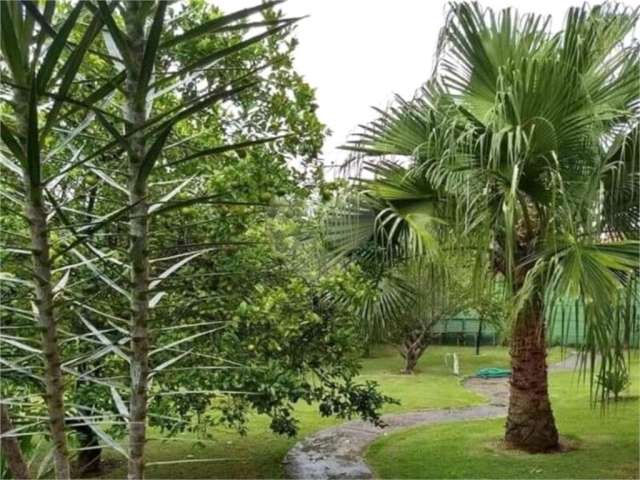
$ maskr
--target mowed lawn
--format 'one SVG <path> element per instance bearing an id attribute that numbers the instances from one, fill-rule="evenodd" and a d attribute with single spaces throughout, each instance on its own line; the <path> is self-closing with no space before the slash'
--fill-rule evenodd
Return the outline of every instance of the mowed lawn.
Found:
<path id="1" fill-rule="evenodd" d="M 313 405 L 299 404 L 296 409 L 297 417 L 300 421 L 300 433 L 295 439 L 275 435 L 269 431 L 269 418 L 257 415 L 251 418 L 248 435 L 243 436 L 225 429 L 208 428 L 209 438 L 198 437 L 192 434 L 183 434 L 166 441 L 150 440 L 147 447 L 147 477 L 157 479 L 242 478 L 281 478 L 283 474 L 282 460 L 288 450 L 295 442 L 317 430 L 331 426 L 344 420 L 320 417 Z M 416 375 L 401 375 L 402 360 L 396 350 L 391 347 L 374 349 L 372 358 L 363 359 L 362 379 L 374 380 L 379 383 L 384 393 L 399 400 L 401 405 L 389 405 L 384 408 L 384 413 L 451 407 L 461 407 L 484 403 L 485 399 L 464 389 L 461 384 L 461 378 L 454 376 L 445 362 L 447 354 L 458 353 L 462 376 L 470 375 L 481 367 L 508 366 L 508 353 L 505 347 L 482 347 L 480 356 L 476 356 L 473 348 L 444 346 L 434 346 L 427 351 L 419 364 Z M 123 458 L 112 452 L 105 452 L 107 469 L 101 478 L 126 478 L 126 465 Z M 549 362 L 559 361 L 560 349 L 553 349 L 550 354 Z M 181 463 L 170 463 L 177 460 Z"/>
<path id="2" fill-rule="evenodd" d="M 640 478 L 639 465 L 640 461 L 639 434 L 640 414 L 638 396 L 640 392 L 639 363 L 634 361 L 632 372 L 633 382 L 624 399 L 603 412 L 598 406 L 594 409 L 589 406 L 589 388 L 585 383 L 578 384 L 576 375 L 569 372 L 551 373 L 551 396 L 558 427 L 561 434 L 574 449 L 565 453 L 531 455 L 504 449 L 500 442 L 504 427 L 504 420 L 490 420 L 419 427 L 383 437 L 369 447 L 366 458 L 379 478 L 466 478 L 487 479 L 508 478 L 547 479 L 611 479 L 615 478 L 634 479 Z"/>

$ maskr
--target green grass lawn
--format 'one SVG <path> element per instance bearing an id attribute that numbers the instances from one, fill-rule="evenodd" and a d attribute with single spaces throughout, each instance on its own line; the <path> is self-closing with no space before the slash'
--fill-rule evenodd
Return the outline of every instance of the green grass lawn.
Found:
<path id="1" fill-rule="evenodd" d="M 500 445 L 505 420 L 490 420 L 419 427 L 383 437 L 371 445 L 365 457 L 380 478 L 525 478 L 530 479 L 639 478 L 639 429 L 640 415 L 638 397 L 640 390 L 637 373 L 640 366 L 636 361 L 633 369 L 635 380 L 626 399 L 617 403 L 604 414 L 599 408 L 589 408 L 589 390 L 586 384 L 578 384 L 576 375 L 569 372 L 551 373 L 551 397 L 559 431 L 576 448 L 572 451 L 560 454 L 544 454 L 532 455 L 502 449 Z"/>
<path id="2" fill-rule="evenodd" d="M 272 434 L 268 427 L 270 419 L 255 415 L 249 425 L 249 433 L 243 437 L 230 430 L 209 430 L 215 440 L 203 440 L 201 446 L 194 445 L 196 438 L 192 435 L 181 435 L 168 441 L 150 440 L 147 447 L 147 477 L 156 479 L 211 478 L 281 478 L 283 473 L 281 462 L 288 449 L 297 441 L 312 432 L 341 422 L 341 420 L 322 418 L 313 406 L 301 404 L 296 409 L 301 428 L 297 438 L 288 438 Z M 397 351 L 390 347 L 375 349 L 371 358 L 363 360 L 362 378 L 379 382 L 384 393 L 400 400 L 401 405 L 390 405 L 384 408 L 384 413 L 448 407 L 459 407 L 484 403 L 483 398 L 466 390 L 461 386 L 460 379 L 451 374 L 451 369 L 445 365 L 445 354 L 457 351 L 460 359 L 461 374 L 469 375 L 482 366 L 508 366 L 508 356 L 506 348 L 482 347 L 480 356 L 475 356 L 473 348 L 437 346 L 428 350 L 420 361 L 418 370 L 414 376 L 401 375 L 402 360 Z M 113 467 L 104 473 L 103 478 L 126 478 L 126 466 L 122 458 L 108 451 L 104 456 Z M 184 464 L 152 463 L 185 460 L 213 460 Z M 559 350 L 553 350 L 550 361 L 559 359 Z"/>
<path id="3" fill-rule="evenodd" d="M 147 477 L 155 479 L 232 478 L 281 478 L 283 474 L 282 460 L 289 448 L 297 441 L 315 431 L 342 422 L 337 419 L 320 417 L 313 405 L 299 404 L 296 409 L 297 417 L 300 421 L 300 433 L 295 439 L 275 435 L 269 431 L 269 418 L 256 415 L 251 418 L 248 435 L 242 436 L 233 431 L 221 429 L 209 429 L 214 440 L 205 440 L 189 434 L 180 435 L 168 440 L 150 440 L 147 447 Z M 461 407 L 484 403 L 483 398 L 464 389 L 459 378 L 452 375 L 451 368 L 445 365 L 445 354 L 455 352 L 459 355 L 462 376 L 470 375 L 479 368 L 493 366 L 508 367 L 508 353 L 505 347 L 482 347 L 480 356 L 476 356 L 472 348 L 464 347 L 434 346 L 428 350 L 420 361 L 416 374 L 410 376 L 400 374 L 402 360 L 397 351 L 390 347 L 374 349 L 372 357 L 363 360 L 362 378 L 378 381 L 384 393 L 400 400 L 401 405 L 389 405 L 384 408 L 385 413 L 449 407 Z M 126 465 L 123 458 L 112 452 L 105 452 L 105 462 L 109 467 L 101 478 L 126 478 Z M 550 354 L 549 363 L 560 360 L 560 349 L 553 349 Z M 176 460 L 190 460 L 190 463 L 168 463 Z M 158 433 L 151 431 L 149 436 L 153 438 Z"/>

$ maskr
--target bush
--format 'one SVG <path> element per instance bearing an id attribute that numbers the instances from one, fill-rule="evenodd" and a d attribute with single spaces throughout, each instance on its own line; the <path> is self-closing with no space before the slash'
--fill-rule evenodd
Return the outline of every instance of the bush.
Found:
<path id="1" fill-rule="evenodd" d="M 607 372 L 598 376 L 598 383 L 608 396 L 613 394 L 615 402 L 619 399 L 620 393 L 624 391 L 630 384 L 629 375 L 625 369 L 620 371 L 615 371 Z"/>

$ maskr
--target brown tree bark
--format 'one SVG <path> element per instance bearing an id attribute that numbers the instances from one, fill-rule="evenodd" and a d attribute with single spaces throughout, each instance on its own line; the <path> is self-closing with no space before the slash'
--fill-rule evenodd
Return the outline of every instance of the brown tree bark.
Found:
<path id="1" fill-rule="evenodd" d="M 425 340 L 425 332 L 411 332 L 403 342 L 403 349 L 401 353 L 405 361 L 405 365 L 401 373 L 404 374 L 413 374 L 420 358 L 426 349 L 427 347 Z"/>
<path id="2" fill-rule="evenodd" d="M 505 439 L 510 446 L 530 452 L 543 452 L 557 450 L 559 446 L 559 438 L 550 402 L 548 388 L 543 310 L 540 300 L 534 300 L 532 305 L 525 308 L 513 331 L 510 350 L 512 369 L 512 375 L 510 383 L 510 394 Z"/>
<path id="3" fill-rule="evenodd" d="M 38 322 L 41 330 L 41 340 L 45 372 L 44 376 L 46 389 L 45 400 L 48 412 L 51 438 L 54 446 L 53 457 L 57 479 L 69 479 L 70 475 L 65 427 L 64 388 L 57 334 L 57 324 L 54 312 L 53 290 L 49 239 L 48 234 L 47 211 L 43 196 L 43 189 L 38 178 L 32 178 L 31 173 L 25 168 L 23 176 L 25 195 L 25 207 L 30 229 L 30 243 L 32 262 L 32 273 Z M 27 141 L 28 123 L 28 92 L 17 88 L 14 97 L 17 127 L 22 139 L 22 149 L 28 153 L 30 147 Z M 39 157 L 40 152 L 29 152 Z"/>
<path id="4" fill-rule="evenodd" d="M 0 404 L 0 434 L 2 437 L 0 440 L 0 451 L 6 460 L 10 472 L 14 479 L 19 480 L 25 480 L 31 478 L 19 443 L 16 437 L 7 434 L 13 430 L 13 426 L 9 416 L 8 411 L 5 405 Z"/>
<path id="5" fill-rule="evenodd" d="M 414 371 L 420 356 L 420 354 L 416 348 L 412 348 L 404 352 L 405 365 L 401 373 L 409 375 L 414 373 Z"/>

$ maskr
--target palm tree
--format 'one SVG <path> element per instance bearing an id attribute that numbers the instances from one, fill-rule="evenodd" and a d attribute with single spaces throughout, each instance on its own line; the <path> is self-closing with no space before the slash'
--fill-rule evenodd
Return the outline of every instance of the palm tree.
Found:
<path id="1" fill-rule="evenodd" d="M 504 278 L 511 301 L 513 322 L 511 344 L 512 374 L 505 440 L 511 445 L 529 451 L 546 451 L 558 448 L 558 435 L 548 393 L 544 318 L 559 297 L 570 296 L 582 304 L 586 329 L 581 367 L 584 371 L 598 369 L 602 372 L 626 370 L 625 341 L 638 320 L 622 304 L 634 290 L 638 264 L 639 190 L 639 157 L 640 57 L 637 43 L 628 41 L 640 11 L 609 4 L 569 9 L 562 32 L 551 33 L 548 18 L 505 10 L 497 14 L 474 3 L 452 4 L 440 37 L 434 75 L 412 101 L 399 101 L 370 125 L 346 148 L 356 152 L 359 167 L 358 202 L 350 202 L 351 213 L 339 216 L 352 227 L 333 230 L 338 253 L 352 253 L 373 242 L 386 260 L 437 250 L 441 239 L 454 234 L 460 243 L 476 252 L 478 274 L 489 271 Z M 608 393 L 592 381 L 601 399 Z"/>

